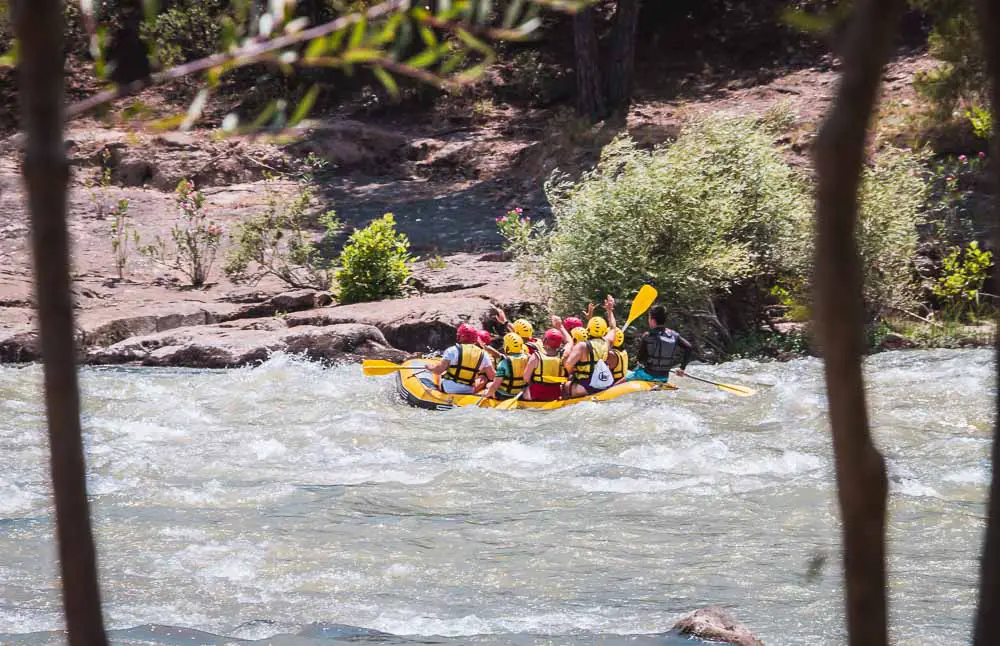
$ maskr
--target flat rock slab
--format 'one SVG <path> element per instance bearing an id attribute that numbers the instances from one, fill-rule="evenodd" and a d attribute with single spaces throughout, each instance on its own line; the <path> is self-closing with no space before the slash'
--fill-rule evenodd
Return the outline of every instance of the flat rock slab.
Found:
<path id="1" fill-rule="evenodd" d="M 88 363 L 101 365 L 118 364 L 135 364 L 149 366 L 181 366 L 199 368 L 232 368 L 263 362 L 273 353 L 279 351 L 302 355 L 314 360 L 329 361 L 357 361 L 364 358 L 375 358 L 402 361 L 411 355 L 389 347 L 381 332 L 375 327 L 357 324 L 333 325 L 320 328 L 309 326 L 287 329 L 276 319 L 259 321 L 186 327 L 128 339 L 108 347 L 91 351 L 86 358 Z"/>

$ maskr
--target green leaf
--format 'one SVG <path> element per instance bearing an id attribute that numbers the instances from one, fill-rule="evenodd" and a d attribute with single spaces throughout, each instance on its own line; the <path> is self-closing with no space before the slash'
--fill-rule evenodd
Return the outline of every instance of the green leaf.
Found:
<path id="1" fill-rule="evenodd" d="M 433 30 L 429 27 L 425 25 L 421 25 L 419 29 L 421 37 L 428 48 L 436 48 L 438 44 L 437 38 Z"/>
<path id="2" fill-rule="evenodd" d="M 502 24 L 505 29 L 511 29 L 517 21 L 523 8 L 524 0 L 513 0 L 508 6 L 505 12 Z"/>
<path id="3" fill-rule="evenodd" d="M 344 61 L 350 63 L 369 62 L 383 57 L 383 52 L 371 49 L 352 49 L 345 52 L 343 56 Z"/>
<path id="4" fill-rule="evenodd" d="M 265 124 L 269 123 L 277 112 L 277 102 L 272 100 L 268 104 L 258 115 L 250 125 L 248 130 L 253 131 L 262 128 Z"/>
<path id="5" fill-rule="evenodd" d="M 425 68 L 435 63 L 440 57 L 439 51 L 435 48 L 429 48 L 412 57 L 403 64 L 408 67 L 419 68 Z"/>
<path id="6" fill-rule="evenodd" d="M 198 93 L 190 105 L 186 116 L 180 127 L 181 130 L 188 130 L 200 119 L 209 96 L 209 90 L 203 87 Z"/>
<path id="7" fill-rule="evenodd" d="M 318 84 L 313 84 L 302 99 L 298 104 L 289 121 L 289 126 L 294 127 L 306 117 L 313 106 L 318 96 L 320 88 Z"/>
<path id="8" fill-rule="evenodd" d="M 834 24 L 834 18 L 828 14 L 811 14 L 801 9 L 787 8 L 781 13 L 781 21 L 790 26 L 803 32 L 813 34 L 823 34 L 830 30 Z"/>
<path id="9" fill-rule="evenodd" d="M 440 72 L 443 75 L 449 75 L 461 66 L 467 60 L 467 55 L 464 51 L 460 51 L 445 60 L 441 67 Z"/>
<path id="10" fill-rule="evenodd" d="M 464 71 L 457 75 L 457 81 L 461 83 L 469 82 L 478 79 L 492 62 L 493 61 L 486 61 Z"/>
<path id="11" fill-rule="evenodd" d="M 395 99 L 399 99 L 399 89 L 397 83 L 390 73 L 380 67 L 373 67 L 372 70 L 375 75 L 383 85 L 391 96 Z"/>
<path id="12" fill-rule="evenodd" d="M 478 51 L 488 56 L 493 57 L 493 50 L 487 45 L 463 29 L 458 29 L 456 32 L 457 36 L 471 49 Z"/>
<path id="13" fill-rule="evenodd" d="M 167 130 L 171 130 L 177 127 L 184 122 L 186 116 L 185 112 L 171 116 L 165 117 L 153 121 L 148 125 L 151 129 L 159 131 Z"/>
<path id="14" fill-rule="evenodd" d="M 359 47 L 362 43 L 365 37 L 367 24 L 364 16 L 363 15 L 359 21 L 353 27 L 347 47 L 350 50 Z"/>
<path id="15" fill-rule="evenodd" d="M 381 45 L 392 42 L 395 40 L 398 29 L 403 19 L 403 13 L 395 13 L 386 23 L 377 35 L 370 42 L 375 45 Z"/>
<path id="16" fill-rule="evenodd" d="M 17 39 L 14 39 L 11 43 L 10 47 L 0 58 L 0 68 L 5 67 L 16 67 L 19 59 L 19 44 Z"/>
<path id="17" fill-rule="evenodd" d="M 321 57 L 326 53 L 329 46 L 329 43 L 326 37 L 321 37 L 311 40 L 304 53 L 304 60 L 308 60 Z"/>
<path id="18" fill-rule="evenodd" d="M 335 53 L 341 48 L 347 33 L 346 27 L 333 33 L 329 36 L 328 49 L 330 53 Z"/>

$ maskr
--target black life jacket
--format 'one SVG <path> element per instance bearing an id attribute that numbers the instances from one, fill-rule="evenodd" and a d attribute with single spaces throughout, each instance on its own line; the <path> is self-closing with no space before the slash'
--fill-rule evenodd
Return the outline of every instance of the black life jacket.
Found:
<path id="1" fill-rule="evenodd" d="M 646 347 L 646 359 L 644 367 L 649 374 L 655 376 L 666 376 L 672 368 L 681 362 L 675 358 L 678 353 L 678 337 L 677 333 L 666 328 L 655 328 L 647 334 L 645 341 Z"/>

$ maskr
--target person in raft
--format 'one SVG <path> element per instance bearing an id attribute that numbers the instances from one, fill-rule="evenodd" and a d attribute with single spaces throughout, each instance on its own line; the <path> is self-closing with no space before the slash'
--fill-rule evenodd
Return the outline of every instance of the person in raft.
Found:
<path id="1" fill-rule="evenodd" d="M 429 371 L 440 376 L 441 390 L 448 394 L 475 394 L 477 377 L 481 374 L 489 381 L 494 380 L 495 374 L 492 362 L 488 354 L 477 344 L 480 340 L 478 331 L 470 325 L 464 323 L 458 326 L 456 337 L 457 343 L 446 349 L 440 361 L 435 365 L 430 367 Z"/>
<path id="2" fill-rule="evenodd" d="M 601 317 L 593 317 L 588 321 L 586 331 L 588 337 L 586 341 L 575 343 L 565 359 L 565 369 L 571 380 L 566 391 L 567 397 L 581 397 L 594 394 L 610 387 L 614 382 L 613 375 L 607 363 L 610 339 L 606 338 L 612 334 L 605 319 Z"/>
<path id="3" fill-rule="evenodd" d="M 542 341 L 542 351 L 530 355 L 524 371 L 524 379 L 528 384 L 528 389 L 522 398 L 529 401 L 537 401 L 542 402 L 560 400 L 562 393 L 562 386 L 558 383 L 552 383 L 545 379 L 560 378 L 565 377 L 562 361 L 561 347 L 564 339 L 563 332 L 554 328 L 550 328 L 544 333 Z"/>
<path id="4" fill-rule="evenodd" d="M 538 340 L 533 336 L 534 332 L 532 324 L 527 320 L 522 318 L 516 319 L 513 323 L 509 322 L 503 310 L 496 307 L 496 320 L 510 332 L 517 334 L 522 340 L 525 345 L 528 352 L 533 353 L 541 351 L 541 345 Z"/>
<path id="5" fill-rule="evenodd" d="M 529 359 L 522 337 L 512 332 L 506 334 L 503 339 L 505 356 L 500 362 L 495 373 L 495 377 L 488 387 L 485 394 L 485 398 L 509 399 L 518 395 L 527 385 L 524 377 L 525 369 Z"/>
<path id="6" fill-rule="evenodd" d="M 666 327 L 667 312 L 665 306 L 657 305 L 650 309 L 648 319 L 650 330 L 642 336 L 637 359 L 638 367 L 627 374 L 626 380 L 661 382 L 668 382 L 670 370 L 677 367 L 675 371 L 678 376 L 685 376 L 685 369 L 693 354 L 693 346 L 675 331 Z"/>
<path id="7" fill-rule="evenodd" d="M 629 358 L 627 350 L 623 348 L 625 339 L 623 331 L 617 327 L 614 310 L 615 300 L 613 296 L 608 294 L 604 302 L 604 307 L 611 332 L 609 333 L 608 338 L 611 342 L 612 346 L 609 351 L 607 362 L 616 384 L 623 381 L 628 371 Z"/>

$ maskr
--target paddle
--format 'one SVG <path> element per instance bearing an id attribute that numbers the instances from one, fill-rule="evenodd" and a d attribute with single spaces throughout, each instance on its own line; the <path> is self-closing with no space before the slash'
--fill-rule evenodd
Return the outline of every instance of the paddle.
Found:
<path id="1" fill-rule="evenodd" d="M 498 410 L 509 410 L 515 407 L 517 402 L 527 390 L 527 387 L 526 387 L 514 397 L 503 401 L 495 407 Z M 543 383 L 556 384 L 560 384 L 565 383 L 568 379 L 561 377 L 543 377 Z"/>
<path id="2" fill-rule="evenodd" d="M 632 302 L 628 318 L 622 331 L 628 328 L 631 323 L 649 309 L 658 295 L 657 290 L 650 285 L 646 284 L 641 287 Z"/>
<path id="3" fill-rule="evenodd" d="M 362 364 L 363 374 L 367 376 L 378 376 L 387 375 L 400 370 L 411 370 L 420 371 L 427 370 L 427 367 L 420 367 L 399 365 L 389 361 L 383 360 L 364 360 Z"/>
<path id="4" fill-rule="evenodd" d="M 755 394 L 754 390 L 746 387 L 730 384 L 716 382 L 693 376 L 685 372 L 684 376 L 699 381 L 713 385 L 728 392 L 741 396 L 750 396 Z"/>

